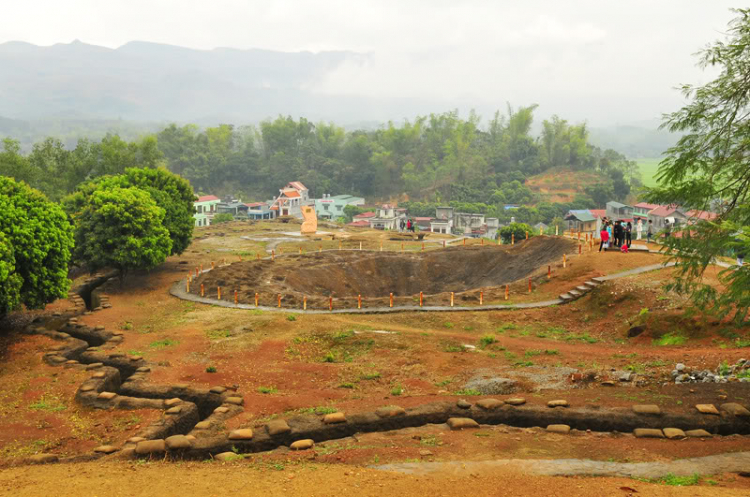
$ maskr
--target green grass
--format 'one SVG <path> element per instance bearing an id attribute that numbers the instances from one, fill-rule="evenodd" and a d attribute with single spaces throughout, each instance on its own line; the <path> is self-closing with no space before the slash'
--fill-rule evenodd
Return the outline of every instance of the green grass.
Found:
<path id="1" fill-rule="evenodd" d="M 296 315 L 292 314 L 288 315 L 287 315 L 286 319 L 291 322 L 296 321 L 297 317 Z"/>
<path id="2" fill-rule="evenodd" d="M 391 391 L 391 395 L 395 396 L 399 396 L 404 392 L 404 388 L 402 386 L 398 385 L 397 385 L 393 387 Z"/>
<path id="3" fill-rule="evenodd" d="M 688 476 L 679 476 L 669 473 L 663 477 L 652 479 L 645 479 L 644 481 L 671 486 L 692 486 L 697 485 L 701 482 L 702 478 L 699 474 L 695 474 Z"/>
<path id="4" fill-rule="evenodd" d="M 479 341 L 480 347 L 484 348 L 497 342 L 497 340 L 494 335 L 486 335 L 482 337 L 481 337 Z"/>
<path id="5" fill-rule="evenodd" d="M 657 339 L 653 341 L 654 344 L 660 346 L 671 346 L 682 345 L 687 342 L 688 338 L 684 336 L 674 332 L 670 332 Z"/>
<path id="6" fill-rule="evenodd" d="M 206 336 L 208 339 L 215 340 L 219 339 L 228 338 L 231 336 L 231 332 L 227 330 L 208 330 L 210 331 L 206 331 Z"/>
<path id="7" fill-rule="evenodd" d="M 339 388 L 350 389 L 354 389 L 355 387 L 356 386 L 352 383 L 346 382 L 348 383 L 341 383 L 339 386 Z"/>
<path id="8" fill-rule="evenodd" d="M 149 344 L 149 347 L 155 349 L 162 349 L 179 344 L 179 341 L 175 340 L 168 339 L 164 339 L 162 340 L 156 341 Z"/>
<path id="9" fill-rule="evenodd" d="M 464 352 L 468 349 L 462 345 L 446 344 L 444 348 L 445 352 L 453 353 L 458 352 Z"/>
<path id="10" fill-rule="evenodd" d="M 373 380 L 378 379 L 382 376 L 379 372 L 375 371 L 376 372 L 366 373 L 362 374 L 360 378 L 363 380 Z"/>
<path id="11" fill-rule="evenodd" d="M 543 352 L 540 350 L 527 350 L 524 352 L 524 356 L 527 357 L 531 357 L 536 356 L 541 354 Z"/>
<path id="12" fill-rule="evenodd" d="M 320 415 L 331 414 L 339 411 L 337 408 L 325 406 L 319 406 L 317 407 L 301 408 L 289 412 L 295 412 L 303 414 L 313 414 Z"/>
<path id="13" fill-rule="evenodd" d="M 55 397 L 45 395 L 34 403 L 30 404 L 29 409 L 34 410 L 41 410 L 51 412 L 57 412 L 62 411 L 66 409 L 66 405 L 59 399 Z"/>
<path id="14" fill-rule="evenodd" d="M 272 386 L 261 386 L 256 390 L 260 393 L 265 394 L 272 394 L 277 392 L 278 391 L 276 387 Z"/>
<path id="15" fill-rule="evenodd" d="M 657 186 L 656 176 L 661 158 L 643 158 L 635 160 L 641 173 L 644 185 L 650 187 Z"/>
<path id="16" fill-rule="evenodd" d="M 468 396 L 478 396 L 482 395 L 482 393 L 476 390 L 472 389 L 462 389 L 464 390 L 459 390 L 455 392 L 455 395 Z"/>
<path id="17" fill-rule="evenodd" d="M 206 372 L 209 373 L 215 373 L 217 372 L 217 368 L 214 366 L 209 366 L 206 368 Z"/>

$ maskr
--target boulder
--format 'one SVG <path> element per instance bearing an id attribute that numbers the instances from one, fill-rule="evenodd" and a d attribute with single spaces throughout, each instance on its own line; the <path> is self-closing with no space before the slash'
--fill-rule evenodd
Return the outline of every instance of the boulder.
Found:
<path id="1" fill-rule="evenodd" d="M 479 428 L 479 424 L 474 420 L 470 418 L 449 418 L 447 423 L 451 430 L 458 430 L 470 428 Z"/>
<path id="2" fill-rule="evenodd" d="M 304 450 L 311 449 L 314 445 L 314 441 L 311 439 L 303 439 L 305 440 L 300 440 L 293 442 L 290 446 L 290 450 Z"/>
<path id="3" fill-rule="evenodd" d="M 275 419 L 267 423 L 266 427 L 269 435 L 273 436 L 288 433 L 292 431 L 288 424 L 284 419 Z"/>
<path id="4" fill-rule="evenodd" d="M 248 428 L 244 429 L 238 429 L 231 432 L 229 436 L 229 440 L 251 440 L 253 437 L 253 430 Z"/>
<path id="5" fill-rule="evenodd" d="M 721 409 L 726 412 L 735 416 L 742 417 L 750 417 L 750 411 L 743 406 L 737 403 L 725 403 L 720 406 Z"/>
<path id="6" fill-rule="evenodd" d="M 493 410 L 498 408 L 505 404 L 500 400 L 492 398 L 482 399 L 475 403 L 477 406 L 485 410 Z"/>

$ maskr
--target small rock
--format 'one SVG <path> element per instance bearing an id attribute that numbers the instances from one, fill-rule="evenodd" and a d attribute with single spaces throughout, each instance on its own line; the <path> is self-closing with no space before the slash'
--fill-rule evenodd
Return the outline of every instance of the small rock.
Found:
<path id="1" fill-rule="evenodd" d="M 632 381 L 633 376 L 634 376 L 632 372 L 627 372 L 623 374 L 622 374 L 619 379 L 622 382 L 628 382 Z"/>
<path id="2" fill-rule="evenodd" d="M 52 454 L 37 454 L 29 457 L 29 462 L 33 464 L 43 464 L 54 463 L 59 461 L 59 456 Z"/>
<path id="3" fill-rule="evenodd" d="M 602 386 L 609 386 L 611 387 L 616 385 L 615 381 L 610 380 L 606 380 L 601 382 Z"/>
<path id="4" fill-rule="evenodd" d="M 209 429 L 211 426 L 211 422 L 207 421 L 202 421 L 197 423 L 194 427 L 194 429 L 200 430 Z"/>
<path id="5" fill-rule="evenodd" d="M 468 409 L 473 405 L 467 401 L 463 399 L 461 399 L 456 402 L 457 407 L 458 407 L 462 409 Z"/>
<path id="6" fill-rule="evenodd" d="M 184 435 L 174 435 L 166 438 L 165 443 L 169 450 L 179 450 L 188 449 L 192 447 L 192 442 Z"/>
<path id="7" fill-rule="evenodd" d="M 106 377 L 106 373 L 104 372 L 97 372 L 92 375 L 92 378 L 97 379 L 101 379 Z"/>
<path id="8" fill-rule="evenodd" d="M 346 422 L 345 414 L 342 412 L 338 412 L 325 415 L 323 419 L 323 423 L 327 424 L 331 424 L 342 423 Z"/>
<path id="9" fill-rule="evenodd" d="M 269 435 L 273 436 L 288 433 L 292 431 L 288 424 L 284 419 L 274 419 L 267 423 L 266 427 Z"/>
<path id="10" fill-rule="evenodd" d="M 134 436 L 136 437 L 132 437 L 127 440 L 127 443 L 136 443 L 147 440 L 146 438 L 142 437 Z"/>
<path id="11" fill-rule="evenodd" d="M 100 368 L 103 366 L 103 363 L 99 362 L 95 363 L 92 363 L 87 365 L 85 369 L 88 370 L 92 370 Z"/>
<path id="12" fill-rule="evenodd" d="M 470 418 L 449 418 L 447 423 L 451 430 L 458 430 L 470 428 L 479 428 L 479 424 L 474 420 Z"/>
<path id="13" fill-rule="evenodd" d="M 660 409 L 657 405 L 632 405 L 632 409 L 635 413 L 640 414 L 658 415 L 662 413 Z"/>
<path id="14" fill-rule="evenodd" d="M 569 407 L 569 404 L 567 400 L 563 400 L 561 399 L 559 400 L 554 400 L 550 401 L 547 403 L 548 407 L 552 408 L 559 407 Z"/>
<path id="15" fill-rule="evenodd" d="M 506 405 L 507 404 L 513 406 L 517 406 L 522 405 L 526 403 L 526 399 L 522 398 L 509 398 L 504 401 Z"/>
<path id="16" fill-rule="evenodd" d="M 164 406 L 168 408 L 173 407 L 178 405 L 182 402 L 181 399 L 177 398 L 173 398 L 164 401 Z"/>
<path id="17" fill-rule="evenodd" d="M 571 430 L 570 426 L 562 424 L 554 424 L 552 425 L 548 425 L 546 429 L 549 432 L 563 434 L 568 434 Z"/>
<path id="18" fill-rule="evenodd" d="M 433 455 L 433 453 L 429 450 L 423 449 L 419 451 L 420 456 L 424 457 L 428 457 Z"/>
<path id="19" fill-rule="evenodd" d="M 232 396 L 234 397 L 228 397 L 223 401 L 226 403 L 239 406 L 243 405 L 244 401 L 242 397 L 236 396 Z"/>
<path id="20" fill-rule="evenodd" d="M 226 462 L 234 460 L 242 459 L 242 456 L 233 452 L 224 452 L 214 455 L 213 458 L 218 461 L 225 462 Z"/>
<path id="21" fill-rule="evenodd" d="M 398 406 L 386 406 L 376 409 L 376 415 L 381 418 L 389 418 L 401 416 L 405 415 L 406 411 L 402 408 Z"/>
<path id="22" fill-rule="evenodd" d="M 664 438 L 664 434 L 663 434 L 662 430 L 658 429 L 642 428 L 638 428 L 633 431 L 636 438 Z"/>
<path id="23" fill-rule="evenodd" d="M 700 413 L 705 414 L 719 415 L 720 414 L 717 408 L 712 404 L 699 404 L 694 406 L 696 407 L 696 408 Z"/>
<path id="24" fill-rule="evenodd" d="M 485 410 L 493 410 L 498 408 L 505 404 L 504 402 L 497 399 L 489 398 L 487 399 L 482 399 L 477 402 L 476 405 L 481 408 Z"/>
<path id="25" fill-rule="evenodd" d="M 103 392 L 99 393 L 98 398 L 104 400 L 110 400 L 114 399 L 117 395 L 116 393 L 110 392 Z"/>
<path id="26" fill-rule="evenodd" d="M 115 452 L 118 450 L 117 447 L 110 445 L 103 445 L 97 447 L 93 449 L 93 452 L 97 453 L 110 454 Z"/>
<path id="27" fill-rule="evenodd" d="M 225 387 L 219 386 L 215 386 L 208 390 L 212 393 L 220 394 L 225 392 L 227 390 Z"/>
<path id="28" fill-rule="evenodd" d="M 224 414 L 228 412 L 229 412 L 229 408 L 224 406 L 221 406 L 214 409 L 214 413 L 220 414 Z"/>
<path id="29" fill-rule="evenodd" d="M 680 363 L 678 363 L 675 368 L 676 371 L 681 372 L 685 370 L 686 368 L 686 366 L 684 364 Z"/>
<path id="30" fill-rule="evenodd" d="M 686 437 L 701 438 L 709 438 L 713 436 L 712 434 L 703 429 L 695 429 L 693 430 L 689 430 L 685 432 Z"/>
<path id="31" fill-rule="evenodd" d="M 293 442 L 290 446 L 290 450 L 304 450 L 311 449 L 314 445 L 314 441 L 311 439 L 303 439 L 305 440 L 300 440 Z"/>
<path id="32" fill-rule="evenodd" d="M 147 440 L 136 443 L 135 453 L 141 455 L 160 453 L 165 452 L 166 448 L 165 440 L 161 439 L 154 440 Z"/>
<path id="33" fill-rule="evenodd" d="M 230 434 L 228 438 L 230 440 L 251 440 L 253 437 L 253 430 L 248 428 L 242 429 L 233 430 Z"/>
<path id="34" fill-rule="evenodd" d="M 176 415 L 181 413 L 182 409 L 182 407 L 180 406 L 176 406 L 170 408 L 165 411 L 165 414 L 170 415 Z"/>

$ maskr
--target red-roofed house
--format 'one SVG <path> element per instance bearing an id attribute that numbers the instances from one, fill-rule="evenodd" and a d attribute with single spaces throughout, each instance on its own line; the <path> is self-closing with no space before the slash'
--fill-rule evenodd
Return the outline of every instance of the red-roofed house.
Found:
<path id="1" fill-rule="evenodd" d="M 644 202 L 637 203 L 633 206 L 634 210 L 633 213 L 635 217 L 639 217 L 646 218 L 649 212 L 662 206 L 656 204 L 652 204 Z"/>
<path id="2" fill-rule="evenodd" d="M 293 216 L 302 219 L 302 213 L 301 206 L 310 204 L 309 197 L 309 190 L 300 181 L 294 181 L 289 183 L 283 188 L 279 190 L 279 196 L 273 202 L 270 209 L 278 212 L 278 216 Z"/>
<path id="3" fill-rule="evenodd" d="M 366 212 L 355 215 L 353 218 L 354 221 L 361 220 L 367 220 L 371 218 L 378 216 L 375 212 L 369 211 L 370 212 Z"/>
<path id="4" fill-rule="evenodd" d="M 355 227 L 360 227 L 369 228 L 370 224 L 371 223 L 367 220 L 357 220 L 347 224 L 348 226 Z"/>
<path id="5" fill-rule="evenodd" d="M 670 206 L 660 206 L 648 212 L 648 219 L 652 221 L 654 228 L 658 230 L 664 229 L 667 225 L 667 220 L 670 226 L 687 223 L 688 216 L 681 211 L 679 207 L 672 205 Z"/>
<path id="6" fill-rule="evenodd" d="M 690 219 L 690 221 L 695 222 L 702 220 L 710 221 L 718 217 L 718 214 L 712 212 L 706 211 L 692 210 L 687 212 L 687 214 Z"/>
<path id="7" fill-rule="evenodd" d="M 201 196 L 194 202 L 195 213 L 194 214 L 195 226 L 200 227 L 209 226 L 210 222 L 217 210 L 217 206 L 220 202 L 219 198 L 213 195 L 207 195 Z"/>

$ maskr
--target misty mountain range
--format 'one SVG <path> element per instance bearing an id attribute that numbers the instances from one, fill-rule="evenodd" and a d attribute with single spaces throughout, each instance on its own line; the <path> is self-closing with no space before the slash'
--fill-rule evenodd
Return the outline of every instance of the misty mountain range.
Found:
<path id="1" fill-rule="evenodd" d="M 20 139 L 26 148 L 40 137 L 50 135 L 62 137 L 69 146 L 79 137 L 86 136 L 96 139 L 108 131 L 120 133 L 124 138 L 158 130 L 170 122 L 215 125 L 219 123 L 248 124 L 281 115 L 290 115 L 316 121 L 333 121 L 348 128 L 372 128 L 389 119 L 395 120 L 449 110 L 441 103 L 415 99 L 381 99 L 364 96 L 321 94 L 314 91 L 316 85 L 326 74 L 345 62 L 365 64 L 370 55 L 344 51 L 312 52 L 283 52 L 257 49 L 243 50 L 228 48 L 198 50 L 155 43 L 134 41 L 114 49 L 74 41 L 68 44 L 39 46 L 24 42 L 0 43 L 0 134 Z M 608 129 L 591 135 L 632 156 L 654 155 L 648 147 L 639 142 L 652 140 L 653 129 L 636 129 L 621 140 L 622 133 Z M 663 151 L 664 134 L 657 138 L 654 150 Z M 454 107 L 471 107 L 470 102 L 457 102 Z"/>

